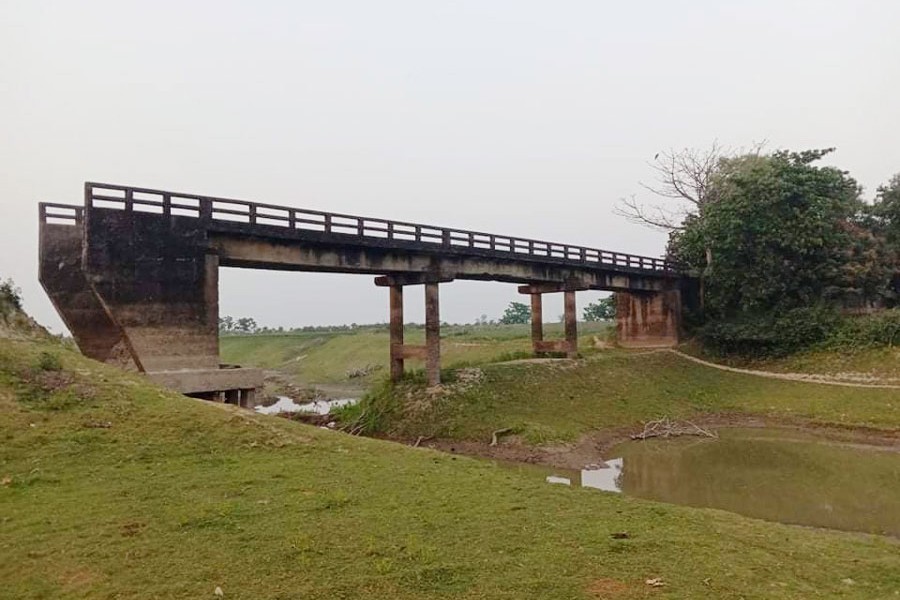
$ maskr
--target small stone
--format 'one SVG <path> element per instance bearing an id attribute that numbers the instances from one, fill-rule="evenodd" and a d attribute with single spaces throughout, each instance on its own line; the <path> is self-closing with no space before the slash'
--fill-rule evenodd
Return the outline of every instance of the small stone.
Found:
<path id="1" fill-rule="evenodd" d="M 224 593 L 221 587 L 217 586 L 214 591 L 214 595 L 218 597 L 224 597 Z"/>

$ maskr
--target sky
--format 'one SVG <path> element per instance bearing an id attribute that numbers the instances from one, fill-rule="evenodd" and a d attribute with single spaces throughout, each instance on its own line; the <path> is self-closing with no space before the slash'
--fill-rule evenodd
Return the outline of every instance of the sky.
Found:
<path id="1" fill-rule="evenodd" d="M 870 196 L 900 168 L 900 1 L 760 0 L 755 2 L 651 0 L 629 2 L 493 0 L 174 2 L 0 0 L 0 278 L 12 277 L 23 290 L 26 310 L 57 333 L 65 330 L 37 281 L 37 202 L 81 203 L 83 181 L 110 182 L 485 231 L 655 256 L 664 252 L 665 234 L 630 223 L 613 212 L 620 198 L 647 195 L 639 183 L 653 181 L 649 163 L 657 152 L 680 148 L 747 147 L 765 140 L 767 149 L 837 147 L 828 162 L 851 172 Z M 220 314 L 251 316 L 266 326 L 384 322 L 388 317 L 387 291 L 373 285 L 372 276 L 223 269 L 220 278 Z M 441 287 L 441 317 L 448 322 L 470 322 L 484 314 L 496 319 L 510 301 L 521 300 L 513 284 L 455 281 Z M 422 321 L 424 303 L 410 293 L 405 302 L 408 321 Z M 545 299 L 545 320 L 562 313 L 561 297 Z M 584 292 L 577 297 L 581 306 L 603 294 Z"/>

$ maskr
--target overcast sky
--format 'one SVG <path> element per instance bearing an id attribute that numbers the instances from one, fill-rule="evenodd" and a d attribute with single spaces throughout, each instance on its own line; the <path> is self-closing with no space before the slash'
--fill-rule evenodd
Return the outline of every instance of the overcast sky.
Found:
<path id="1" fill-rule="evenodd" d="M 0 0 L 0 277 L 12 276 L 23 289 L 28 311 L 58 332 L 63 327 L 37 281 L 37 201 L 80 203 L 84 180 L 120 183 L 497 232 L 651 255 L 664 252 L 664 235 L 630 224 L 613 213 L 614 203 L 653 177 L 647 163 L 659 150 L 720 144 L 741 148 L 766 139 L 770 148 L 838 147 L 830 161 L 853 173 L 870 195 L 900 167 L 900 1 L 760 0 L 753 2 L 647 0 L 628 2 L 433 1 L 199 2 L 53 2 Z M 262 325 L 292 325 L 386 321 L 387 291 L 373 286 L 372 277 L 222 269 L 221 314 L 254 316 Z M 441 287 L 442 317 L 451 323 L 496 316 L 518 295 L 510 284 L 457 282 Z M 422 300 L 411 293 L 406 301 L 408 320 L 422 320 Z M 562 304 L 547 301 L 547 318 L 556 318 Z M 583 293 L 580 305 L 600 295 Z"/>

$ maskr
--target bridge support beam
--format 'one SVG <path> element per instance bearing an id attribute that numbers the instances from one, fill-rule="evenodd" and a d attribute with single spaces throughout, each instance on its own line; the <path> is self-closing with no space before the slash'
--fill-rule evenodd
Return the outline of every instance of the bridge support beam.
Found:
<path id="1" fill-rule="evenodd" d="M 617 339 L 620 346 L 633 348 L 672 347 L 678 344 L 681 324 L 681 298 L 679 289 L 657 292 L 617 292 Z"/>
<path id="2" fill-rule="evenodd" d="M 375 278 L 376 286 L 389 287 L 390 315 L 389 329 L 390 333 L 390 372 L 391 380 L 396 383 L 402 379 L 405 369 L 405 359 L 410 358 L 424 359 L 427 385 L 432 387 L 440 384 L 441 353 L 440 342 L 439 281 L 422 279 L 416 280 L 409 277 L 399 278 L 384 276 Z M 425 346 L 405 344 L 403 326 L 404 321 L 403 294 L 404 285 L 424 284 L 425 300 Z"/>
<path id="3" fill-rule="evenodd" d="M 585 288 L 577 285 L 561 284 L 532 284 L 518 287 L 521 294 L 529 294 L 531 298 L 531 323 L 532 345 L 534 354 L 538 356 L 551 352 L 564 352 L 568 358 L 577 358 L 578 351 L 577 344 L 577 315 L 576 290 Z M 565 340 L 544 341 L 543 337 L 542 293 L 564 292 L 564 318 Z"/>

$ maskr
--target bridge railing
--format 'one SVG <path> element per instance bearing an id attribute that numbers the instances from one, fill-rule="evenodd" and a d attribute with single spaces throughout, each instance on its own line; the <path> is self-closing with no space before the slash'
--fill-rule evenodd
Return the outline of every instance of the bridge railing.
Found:
<path id="1" fill-rule="evenodd" d="M 558 259 L 590 265 L 607 266 L 665 273 L 675 272 L 675 265 L 663 259 L 531 239 L 397 221 L 228 199 L 134 187 L 88 182 L 85 186 L 85 206 L 166 215 L 186 216 L 195 218 L 311 231 L 430 244 L 447 248 L 469 248 L 527 257 Z"/>
<path id="2" fill-rule="evenodd" d="M 68 225 L 80 225 L 83 219 L 83 207 L 70 205 L 44 202 L 39 204 L 39 215 L 40 223 Z"/>

